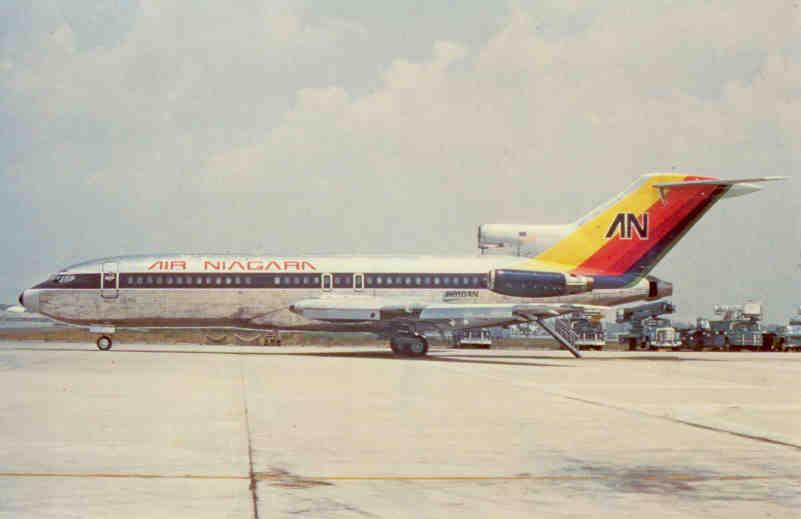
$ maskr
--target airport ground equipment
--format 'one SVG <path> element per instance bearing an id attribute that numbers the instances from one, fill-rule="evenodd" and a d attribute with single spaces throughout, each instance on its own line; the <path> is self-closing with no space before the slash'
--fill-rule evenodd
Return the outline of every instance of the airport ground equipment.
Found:
<path id="1" fill-rule="evenodd" d="M 457 348 L 482 348 L 489 349 L 492 345 L 492 337 L 489 329 L 470 329 L 455 333 L 455 342 Z"/>
<path id="2" fill-rule="evenodd" d="M 797 352 L 801 351 L 801 307 L 799 307 L 797 315 L 790 318 L 788 325 L 783 327 L 778 335 L 778 346 L 781 351 L 792 351 Z"/>
<path id="3" fill-rule="evenodd" d="M 581 310 L 559 319 L 567 327 L 571 329 L 575 337 L 575 346 L 580 350 L 603 350 L 606 343 L 602 321 L 603 313 L 598 311 Z"/>
<path id="4" fill-rule="evenodd" d="M 717 305 L 714 309 L 715 313 L 722 316 L 722 331 L 725 338 L 725 343 L 729 350 L 736 351 L 741 349 L 758 350 L 763 348 L 763 330 L 760 322 L 762 318 L 762 304 L 755 302 L 748 302 L 742 305 Z"/>
<path id="5" fill-rule="evenodd" d="M 702 317 L 697 318 L 695 327 L 682 332 L 682 341 L 684 346 L 695 351 L 701 351 L 707 348 L 716 349 L 725 349 L 726 345 L 723 333 L 713 328 L 709 320 Z"/>
<path id="6" fill-rule="evenodd" d="M 685 336 L 685 344 L 695 350 L 709 349 L 707 348 L 734 351 L 746 349 L 755 351 L 772 348 L 772 336 L 764 331 L 760 323 L 762 316 L 762 304 L 757 302 L 748 302 L 742 305 L 716 305 L 713 312 L 722 318 L 715 320 L 710 320 L 703 318 L 697 318 L 696 328 L 687 332 Z"/>
<path id="7" fill-rule="evenodd" d="M 660 301 L 627 308 L 622 308 L 617 311 L 616 322 L 630 324 L 629 332 L 619 335 L 618 341 L 622 344 L 627 344 L 630 351 L 644 348 L 653 350 L 662 348 L 679 349 L 682 344 L 678 333 L 669 319 L 661 318 L 661 315 L 675 313 L 675 307 L 672 303 L 665 301 Z"/>

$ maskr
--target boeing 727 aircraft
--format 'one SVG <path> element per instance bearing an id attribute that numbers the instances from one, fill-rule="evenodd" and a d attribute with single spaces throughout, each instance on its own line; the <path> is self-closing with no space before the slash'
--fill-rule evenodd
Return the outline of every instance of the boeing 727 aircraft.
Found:
<path id="1" fill-rule="evenodd" d="M 717 200 L 759 190 L 757 183 L 782 177 L 729 180 L 672 173 L 644 175 L 622 193 L 570 225 L 483 225 L 478 228 L 480 249 L 512 250 L 511 254 L 487 254 L 474 257 L 275 257 L 264 255 L 179 254 L 113 257 L 84 262 L 64 269 L 20 295 L 20 303 L 30 310 L 73 325 L 87 326 L 100 336 L 96 344 L 101 351 L 111 349 L 114 330 L 129 327 L 185 327 L 376 332 L 389 338 L 391 350 L 400 356 L 417 357 L 428 354 L 425 330 L 463 329 L 537 322 L 576 357 L 580 355 L 565 331 L 545 320 L 574 311 L 585 305 L 610 306 L 638 300 L 652 300 L 672 295 L 672 285 L 647 274 Z"/>

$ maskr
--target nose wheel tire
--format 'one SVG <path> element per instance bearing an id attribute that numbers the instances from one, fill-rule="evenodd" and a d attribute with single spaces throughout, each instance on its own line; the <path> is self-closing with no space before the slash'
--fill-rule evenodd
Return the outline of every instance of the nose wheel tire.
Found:
<path id="1" fill-rule="evenodd" d="M 98 338 L 96 342 L 98 349 L 102 351 L 107 351 L 111 349 L 112 345 L 112 341 L 110 337 L 104 335 Z"/>
<path id="2" fill-rule="evenodd" d="M 398 356 L 411 357 L 424 357 L 428 352 L 429 345 L 427 341 L 422 335 L 416 334 L 400 334 L 390 338 L 390 346 L 393 352 Z"/>

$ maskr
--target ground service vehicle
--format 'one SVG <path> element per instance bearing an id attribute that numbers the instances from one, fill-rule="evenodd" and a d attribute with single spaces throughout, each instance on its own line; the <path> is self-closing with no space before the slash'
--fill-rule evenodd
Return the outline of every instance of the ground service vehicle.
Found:
<path id="1" fill-rule="evenodd" d="M 729 324 L 722 327 L 725 344 L 730 351 L 738 351 L 742 349 L 758 350 L 763 348 L 763 330 L 760 323 L 762 316 L 762 304 L 755 302 L 748 302 L 742 305 L 719 305 L 715 307 L 715 313 L 723 316 L 722 322 Z"/>
<path id="2" fill-rule="evenodd" d="M 603 312 L 594 312 L 583 310 L 571 314 L 566 318 L 561 318 L 572 331 L 574 335 L 575 345 L 581 350 L 603 350 L 606 343 L 602 320 Z"/>
<path id="3" fill-rule="evenodd" d="M 779 335 L 779 348 L 783 351 L 793 351 L 797 352 L 801 351 L 801 308 L 799 308 L 798 315 L 791 318 L 787 326 L 783 327 Z"/>
<path id="4" fill-rule="evenodd" d="M 675 307 L 671 302 L 661 301 L 628 308 L 618 309 L 616 317 L 616 322 L 629 325 L 629 332 L 619 335 L 618 339 L 621 344 L 627 344 L 630 351 L 643 348 L 650 349 L 678 349 L 682 345 L 679 335 L 669 320 L 658 316 L 675 312 Z"/>
<path id="5" fill-rule="evenodd" d="M 760 302 L 748 302 L 742 305 L 717 305 L 713 308 L 715 313 L 723 318 L 716 320 L 709 320 L 702 318 L 698 318 L 696 328 L 686 333 L 686 345 L 695 350 L 714 349 L 737 351 L 743 349 L 754 350 L 771 349 L 770 341 L 765 339 L 770 334 L 766 334 L 760 323 L 762 316 L 762 307 Z"/>

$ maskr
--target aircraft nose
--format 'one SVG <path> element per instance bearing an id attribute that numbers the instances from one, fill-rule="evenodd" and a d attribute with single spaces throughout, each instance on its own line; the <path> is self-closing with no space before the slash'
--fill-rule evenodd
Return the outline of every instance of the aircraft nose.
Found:
<path id="1" fill-rule="evenodd" d="M 31 312 L 38 312 L 39 295 L 37 290 L 27 289 L 20 295 L 19 300 L 22 306 L 27 310 Z"/>
<path id="2" fill-rule="evenodd" d="M 23 301 L 23 293 L 20 293 L 18 297 L 18 299 L 20 306 L 24 306 Z"/>

